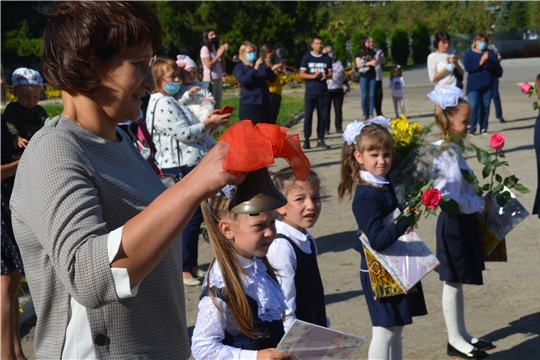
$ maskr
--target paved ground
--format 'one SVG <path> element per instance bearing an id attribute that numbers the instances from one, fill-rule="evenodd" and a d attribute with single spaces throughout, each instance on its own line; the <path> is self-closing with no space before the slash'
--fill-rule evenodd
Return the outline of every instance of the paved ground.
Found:
<path id="1" fill-rule="evenodd" d="M 538 266 L 540 219 L 530 216 L 507 236 L 508 263 L 486 263 L 483 286 L 465 286 L 465 307 L 467 328 L 471 334 L 483 337 L 495 342 L 498 348 L 489 351 L 491 359 L 537 359 L 540 355 L 540 308 L 538 284 L 540 273 Z M 333 147 L 329 150 L 310 149 L 306 151 L 314 169 L 322 179 L 324 190 L 322 215 L 311 232 L 316 237 L 319 249 L 319 264 L 326 294 L 327 312 L 332 321 L 332 327 L 342 331 L 367 336 L 367 344 L 356 353 L 355 359 L 366 359 L 370 339 L 371 324 L 359 278 L 359 254 L 350 248 L 355 239 L 356 225 L 352 214 L 350 201 L 338 202 L 337 197 L 342 139 L 333 126 L 326 142 Z M 503 132 L 507 138 L 505 148 L 510 167 L 506 174 L 514 173 L 534 193 L 518 196 L 520 201 L 530 212 L 536 187 L 536 169 L 533 145 L 533 127 L 537 113 L 531 107 L 532 100 L 519 92 L 519 83 L 533 80 L 540 69 L 540 58 L 507 60 L 503 62 L 505 73 L 501 80 L 500 89 L 506 124 L 500 124 L 495 118 L 492 105 L 489 132 Z M 446 359 L 446 332 L 441 307 L 442 284 L 434 272 L 422 280 L 429 314 L 415 320 L 414 324 L 406 327 L 403 334 L 404 359 Z M 404 91 L 406 109 L 410 119 L 425 126 L 433 122 L 433 104 L 425 95 L 434 88 L 427 82 L 427 69 L 420 67 L 405 72 L 404 76 L 408 86 Z M 355 83 L 350 94 L 344 99 L 344 123 L 361 117 L 359 86 Z M 191 333 L 195 322 L 200 288 L 186 288 L 187 322 Z M 435 252 L 435 216 L 420 221 L 418 233 L 431 250 Z M 200 265 L 206 269 L 212 258 L 210 246 L 200 238 Z M 394 113 L 386 78 L 384 87 L 383 113 L 388 116 Z M 33 328 L 24 339 L 25 352 L 29 358 L 33 358 Z M 467 139 L 473 143 L 487 149 L 490 136 L 478 135 Z M 478 175 L 482 171 L 474 157 L 468 162 Z M 269 170 L 276 171 L 285 166 L 285 162 L 279 159 Z M 292 133 L 302 133 L 303 121 L 291 128 Z M 437 136 L 434 130 L 432 138 Z"/>

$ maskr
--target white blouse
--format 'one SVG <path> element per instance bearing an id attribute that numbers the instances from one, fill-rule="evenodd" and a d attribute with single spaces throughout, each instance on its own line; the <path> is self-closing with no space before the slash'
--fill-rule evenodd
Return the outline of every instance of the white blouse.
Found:
<path id="1" fill-rule="evenodd" d="M 296 318 L 296 290 L 294 277 L 296 272 L 297 265 L 297 261 L 294 249 L 287 239 L 280 238 L 276 238 L 272 243 L 267 254 L 267 258 L 270 263 L 278 273 L 278 280 L 285 295 L 285 300 L 287 307 L 285 313 L 284 326 L 286 332 L 289 329 Z M 317 247 L 314 239 L 308 232 L 304 233 L 281 221 L 276 221 L 276 227 L 277 233 L 285 235 L 289 238 L 306 254 L 311 254 L 311 249 L 310 244 L 313 243 L 316 255 L 317 253 Z"/>
<path id="2" fill-rule="evenodd" d="M 434 75 L 440 71 L 445 68 L 448 63 L 447 58 L 452 54 L 444 53 L 439 53 L 433 52 L 428 56 L 427 61 L 427 65 L 429 78 L 432 83 L 433 81 Z M 435 85 L 435 89 L 449 84 L 452 85 L 457 85 L 457 80 L 453 72 L 446 70 L 442 78 L 439 79 Z M 465 67 L 464 66 L 459 59 L 458 62 L 461 68 Z"/>
<path id="3" fill-rule="evenodd" d="M 239 334 L 239 329 L 235 322 L 234 317 L 226 302 L 219 298 L 214 298 L 216 305 L 208 295 L 201 299 L 198 306 L 199 310 L 192 338 L 192 354 L 195 359 L 257 359 L 257 351 L 245 350 L 222 344 L 226 332 L 232 335 Z M 258 316 L 260 320 L 267 321 L 281 320 L 283 313 L 286 309 L 285 299 L 282 291 L 278 284 L 267 274 L 265 264 L 258 258 L 247 259 L 237 255 L 240 266 L 246 271 L 246 275 L 241 274 L 245 294 L 256 300 L 258 304 Z M 211 287 L 224 288 L 224 282 L 219 265 L 216 261 L 211 270 L 206 276 L 209 276 Z M 206 289 L 206 277 L 202 287 Z"/>
<path id="4" fill-rule="evenodd" d="M 466 180 L 461 173 L 462 168 L 472 174 L 472 170 L 467 164 L 462 155 L 463 149 L 455 143 L 451 143 L 448 148 L 439 155 L 434 161 L 434 167 L 437 172 L 437 176 L 434 182 L 433 186 L 440 190 L 443 198 L 450 198 L 454 200 L 458 203 L 460 211 L 465 214 L 470 214 L 484 211 L 485 199 L 475 193 L 473 185 Z M 444 140 L 440 140 L 433 143 L 433 145 L 440 147 Z"/>

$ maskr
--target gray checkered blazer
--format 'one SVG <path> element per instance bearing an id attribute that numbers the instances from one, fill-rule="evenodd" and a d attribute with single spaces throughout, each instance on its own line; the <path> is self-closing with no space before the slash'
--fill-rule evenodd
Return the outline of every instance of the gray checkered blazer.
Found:
<path id="1" fill-rule="evenodd" d="M 110 142 L 85 130 L 66 118 L 56 117 L 46 121 L 46 125 L 33 137 L 23 155 L 18 170 L 11 202 L 13 226 L 17 242 L 20 248 L 38 320 L 35 335 L 35 352 L 38 359 L 61 359 L 69 316 L 68 310 L 71 296 L 86 308 L 96 357 L 102 359 L 188 359 L 190 354 L 185 315 L 184 292 L 182 278 L 182 243 L 178 238 L 154 270 L 142 281 L 136 297 L 119 300 L 116 294 L 108 258 L 107 239 L 110 232 L 122 226 L 141 211 L 164 190 L 164 186 L 137 151 L 125 133 L 119 132 L 122 141 Z"/>

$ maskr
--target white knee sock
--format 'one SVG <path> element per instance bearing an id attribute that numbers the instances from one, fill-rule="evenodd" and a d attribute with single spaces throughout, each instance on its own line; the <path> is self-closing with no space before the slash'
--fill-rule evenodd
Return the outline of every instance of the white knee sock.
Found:
<path id="1" fill-rule="evenodd" d="M 448 333 L 448 341 L 453 347 L 462 352 L 465 353 L 471 352 L 475 347 L 469 343 L 473 338 L 466 330 L 464 316 L 464 309 L 463 288 L 461 283 L 454 283 L 445 281 L 443 286 L 442 303 L 443 311 Z"/>
<path id="2" fill-rule="evenodd" d="M 404 326 L 382 327 L 374 326 L 372 329 L 372 338 L 368 354 L 368 360 L 375 360 L 402 359 L 401 334 Z"/>

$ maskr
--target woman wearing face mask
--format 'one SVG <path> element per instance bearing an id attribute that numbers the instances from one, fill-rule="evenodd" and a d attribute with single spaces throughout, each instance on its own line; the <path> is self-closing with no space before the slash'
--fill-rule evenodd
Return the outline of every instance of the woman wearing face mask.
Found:
<path id="1" fill-rule="evenodd" d="M 222 73 L 226 65 L 224 53 L 229 48 L 227 43 L 219 47 L 219 38 L 214 29 L 208 29 L 204 31 L 202 40 L 203 44 L 200 51 L 200 56 L 203 66 L 203 81 L 207 87 L 212 93 L 216 101 L 214 105 L 215 109 L 221 109 L 222 93 Z"/>
<path id="2" fill-rule="evenodd" d="M 478 124 L 480 128 L 480 133 L 487 134 L 488 122 L 493 85 L 498 73 L 502 71 L 501 67 L 498 61 L 496 54 L 491 51 L 487 50 L 488 40 L 488 35 L 481 33 L 475 36 L 471 49 L 466 52 L 464 59 L 465 70 L 468 72 L 466 93 L 471 107 L 472 114 L 469 133 L 474 135 Z"/>
<path id="3" fill-rule="evenodd" d="M 429 55 L 427 59 L 427 63 L 429 78 L 432 83 L 435 83 L 435 89 L 447 85 L 454 85 L 459 87 L 457 75 L 462 78 L 464 73 L 463 66 L 459 60 L 459 57 L 454 54 L 449 54 L 448 50 L 450 49 L 451 39 L 449 34 L 443 31 L 440 31 L 435 34 L 433 45 L 437 50 Z"/>
<path id="4" fill-rule="evenodd" d="M 209 135 L 221 125 L 225 125 L 229 121 L 230 114 L 220 115 L 219 110 L 215 110 L 207 119 L 201 122 L 187 107 L 179 103 L 174 97 L 180 88 L 181 70 L 173 59 L 157 59 L 152 68 L 152 73 L 156 88 L 150 98 L 146 118 L 146 123 L 156 148 L 156 161 L 162 172 L 184 177 L 201 161 L 215 143 Z M 197 262 L 198 254 L 198 240 L 201 224 L 203 220 L 200 205 L 194 215 L 182 233 L 183 253 L 183 273 L 184 285 L 191 286 L 201 285 L 201 280 L 205 273 L 199 267 Z"/>
<path id="5" fill-rule="evenodd" d="M 270 67 L 270 64 L 265 62 L 265 56 L 258 56 L 256 46 L 250 42 L 246 41 L 241 46 L 239 50 L 239 59 L 242 61 L 234 67 L 234 74 L 237 81 L 241 85 L 239 116 L 240 120 L 249 119 L 255 124 L 260 123 L 272 123 L 272 116 L 270 94 L 268 87 L 268 82 L 275 82 L 276 76 Z"/>

